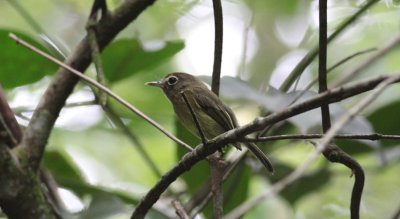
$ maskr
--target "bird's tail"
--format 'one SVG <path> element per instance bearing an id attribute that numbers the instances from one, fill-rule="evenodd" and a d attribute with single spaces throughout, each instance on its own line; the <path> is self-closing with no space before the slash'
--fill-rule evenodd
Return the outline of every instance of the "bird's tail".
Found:
<path id="1" fill-rule="evenodd" d="M 271 161 L 268 158 L 258 147 L 258 146 L 253 143 L 245 143 L 246 147 L 254 154 L 267 169 L 270 173 L 272 173 L 274 172 Z"/>

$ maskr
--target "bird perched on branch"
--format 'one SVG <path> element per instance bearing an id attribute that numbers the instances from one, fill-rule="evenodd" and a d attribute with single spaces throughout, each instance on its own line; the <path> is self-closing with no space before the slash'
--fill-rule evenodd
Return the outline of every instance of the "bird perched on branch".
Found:
<path id="1" fill-rule="evenodd" d="M 189 131 L 203 140 L 209 140 L 238 126 L 237 120 L 232 110 L 228 107 L 212 92 L 208 88 L 200 79 L 192 75 L 185 73 L 170 73 L 159 81 L 149 82 L 145 84 L 161 88 L 172 104 L 175 112 L 177 116 L 182 123 Z M 242 143 L 250 150 L 271 173 L 273 172 L 273 168 L 271 162 L 261 150 L 253 143 Z M 234 143 L 233 145 L 240 150 L 241 148 L 239 143 Z"/>

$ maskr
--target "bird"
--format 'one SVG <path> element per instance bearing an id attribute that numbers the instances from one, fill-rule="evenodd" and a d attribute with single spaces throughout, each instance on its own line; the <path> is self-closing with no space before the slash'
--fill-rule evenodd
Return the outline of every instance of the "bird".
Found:
<path id="1" fill-rule="evenodd" d="M 169 99 L 178 118 L 181 122 L 191 133 L 200 138 L 204 135 L 205 140 L 210 140 L 217 136 L 230 130 L 239 127 L 236 117 L 232 110 L 221 101 L 216 94 L 209 90 L 205 83 L 198 78 L 190 74 L 181 72 L 174 72 L 167 75 L 159 81 L 146 82 L 147 85 L 161 88 L 166 97 Z M 244 143 L 236 143 L 232 144 L 238 149 L 241 150 L 241 144 L 247 147 L 259 160 L 266 168 L 269 172 L 273 173 L 273 167 L 271 162 L 265 154 L 259 149 L 257 145 L 253 143 L 246 142 Z M 199 124 L 196 125 L 195 118 Z"/>

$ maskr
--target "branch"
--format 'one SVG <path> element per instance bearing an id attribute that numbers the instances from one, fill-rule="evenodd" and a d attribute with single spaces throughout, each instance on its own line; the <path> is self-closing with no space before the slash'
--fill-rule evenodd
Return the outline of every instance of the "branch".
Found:
<path id="1" fill-rule="evenodd" d="M 172 200 L 172 205 L 174 206 L 176 213 L 180 219 L 188 219 L 190 218 L 185 210 L 179 201 L 175 200 L 173 202 Z"/>
<path id="2" fill-rule="evenodd" d="M 161 171 L 153 161 L 149 155 L 146 151 L 144 146 L 140 140 L 127 126 L 122 120 L 118 114 L 113 110 L 109 104 L 106 104 L 103 108 L 108 117 L 116 127 L 118 127 L 126 136 L 132 143 L 137 150 L 140 156 L 154 173 L 156 177 L 161 177 L 162 175 Z"/>
<path id="3" fill-rule="evenodd" d="M 302 134 L 298 135 L 282 135 L 272 136 L 253 138 L 248 138 L 242 139 L 239 141 L 248 142 L 265 142 L 279 140 L 298 140 L 315 139 L 322 138 L 324 134 Z M 400 140 L 400 135 L 386 135 L 377 133 L 373 133 L 371 134 L 343 134 L 335 135 L 334 138 L 337 139 L 350 139 L 369 140 L 373 141 L 380 140 Z"/>
<path id="4" fill-rule="evenodd" d="M 382 57 L 390 52 L 398 46 L 399 46 L 400 42 L 400 35 L 399 35 L 391 41 L 376 53 L 369 58 L 365 61 L 361 63 L 353 69 L 349 71 L 344 73 L 342 77 L 335 81 L 331 87 L 336 87 L 342 85 L 342 84 L 347 82 L 355 77 L 359 74 L 365 69 L 372 64 L 373 64 Z"/>
<path id="5" fill-rule="evenodd" d="M 218 97 L 219 93 L 220 79 L 221 68 L 222 58 L 223 36 L 223 14 L 222 9 L 221 0 L 213 0 L 214 21 L 215 31 L 214 53 L 214 60 L 213 69 L 212 80 L 211 89 Z"/>
<path id="6" fill-rule="evenodd" d="M 97 16 L 97 12 L 101 10 L 103 19 L 107 14 L 107 8 L 105 0 L 95 0 L 93 4 L 89 18 L 86 25 L 87 35 L 91 51 L 91 58 L 95 66 L 97 78 L 98 82 L 103 85 L 106 85 L 106 81 L 102 64 L 99 47 L 97 41 L 97 23 L 99 22 Z M 99 104 L 103 107 L 107 104 L 107 95 L 100 90 L 97 95 Z"/>
<path id="7" fill-rule="evenodd" d="M 334 69 L 350 60 L 355 57 L 372 51 L 376 50 L 375 48 L 371 48 L 369 49 L 363 50 L 350 55 L 344 58 L 333 65 L 327 69 L 327 73 L 329 73 L 333 71 Z M 314 78 L 310 83 L 306 85 L 302 91 L 296 96 L 292 102 L 293 103 L 295 102 L 303 96 L 318 80 L 318 76 L 317 78 Z M 334 85 L 333 87 L 335 87 Z"/>
<path id="8" fill-rule="evenodd" d="M 191 215 L 195 215 L 202 211 L 205 207 L 211 198 L 212 197 L 211 190 L 211 183 L 209 179 L 202 187 L 195 192 L 185 206 L 186 211 L 191 213 Z M 224 171 L 224 173 L 222 181 L 224 182 L 231 174 L 237 165 L 242 161 L 243 161 L 247 153 L 248 149 L 244 148 L 242 151 L 238 152 L 236 156 L 230 160 L 227 160 L 226 171 Z M 195 213 L 191 211 L 196 210 Z"/>
<path id="9" fill-rule="evenodd" d="M 54 38 L 49 34 L 46 31 L 40 24 L 29 12 L 29 11 L 24 8 L 22 4 L 18 3 L 21 1 L 10 0 L 6 0 L 17 12 L 28 25 L 35 31 L 37 35 L 39 35 L 46 44 L 46 46 L 52 49 L 51 52 L 59 58 L 64 58 L 67 52 L 65 48 L 58 38 Z"/>
<path id="10" fill-rule="evenodd" d="M 0 139 L 3 141 L 11 148 L 19 144 L 22 138 L 22 131 L 15 117 L 13 112 L 8 103 L 6 97 L 2 88 L 0 84 L 0 134 Z"/>
<path id="11" fill-rule="evenodd" d="M 213 0 L 214 24 L 215 30 L 214 53 L 214 58 L 211 89 L 217 96 L 219 95 L 220 85 L 220 81 L 223 46 L 223 13 L 222 9 L 221 0 Z M 223 196 L 222 183 L 223 173 L 225 169 L 225 165 L 221 157 L 219 157 L 217 153 L 216 155 L 210 156 L 209 161 L 211 169 L 211 190 L 213 193 L 213 199 L 214 219 L 220 219 L 223 214 Z"/>
<path id="12" fill-rule="evenodd" d="M 327 147 L 321 150 L 323 154 L 329 161 L 341 163 L 345 165 L 350 168 L 355 175 L 355 181 L 351 198 L 351 206 L 350 204 L 351 218 L 354 219 L 359 219 L 359 206 L 361 201 L 361 197 L 364 185 L 364 173 L 362 168 L 357 161 L 356 161 L 349 155 L 343 151 L 335 144 L 331 144 L 330 147 Z M 327 57 L 327 0 L 319 0 L 319 22 L 320 26 L 319 33 L 319 79 L 319 93 L 325 92 L 327 89 L 327 69 L 326 65 Z M 331 127 L 331 122 L 329 108 L 329 104 L 323 104 L 321 108 L 322 123 L 323 133 L 326 133 Z M 329 142 L 326 142 L 325 145 L 329 145 Z M 336 132 L 340 131 L 338 129 Z M 332 135 L 331 139 L 334 137 Z"/>
<path id="13" fill-rule="evenodd" d="M 319 89 L 319 93 L 325 92 L 327 89 L 327 70 L 326 66 L 327 58 L 327 0 L 319 0 L 319 60 L 318 71 Z M 321 106 L 322 125 L 324 133 L 329 129 L 331 125 L 329 105 L 327 104 Z"/>
<path id="14" fill-rule="evenodd" d="M 159 198 L 162 193 L 167 189 L 169 185 L 173 182 L 182 174 L 187 171 L 197 163 L 209 155 L 220 149 L 224 145 L 236 142 L 240 139 L 249 134 L 261 130 L 267 126 L 286 119 L 312 109 L 318 108 L 322 104 L 332 103 L 340 101 L 347 98 L 373 89 L 383 82 L 387 84 L 394 83 L 400 81 L 400 74 L 396 74 L 391 76 L 382 76 L 326 91 L 306 101 L 296 104 L 281 111 L 272 114 L 266 117 L 257 119 L 251 123 L 231 130 L 225 133 L 220 135 L 208 142 L 207 147 L 203 145 L 198 145 L 193 151 L 186 154 L 179 162 L 179 163 L 163 176 L 157 183 L 146 195 L 137 206 L 137 207 L 130 218 L 139 219 L 144 217 L 152 206 Z M 331 128 L 327 135 L 332 130 Z"/>

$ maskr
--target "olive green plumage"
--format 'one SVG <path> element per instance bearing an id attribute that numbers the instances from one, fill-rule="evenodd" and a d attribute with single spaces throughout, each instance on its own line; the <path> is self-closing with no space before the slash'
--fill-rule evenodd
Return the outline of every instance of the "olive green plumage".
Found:
<path id="1" fill-rule="evenodd" d="M 186 103 L 182 94 L 183 92 L 195 114 L 205 138 L 209 140 L 231 129 L 238 127 L 238 124 L 235 116 L 231 109 L 224 104 L 222 102 L 214 93 L 210 91 L 202 81 L 196 77 L 185 73 L 170 73 L 161 80 L 156 82 L 149 82 L 146 84 L 153 86 L 160 87 L 173 105 L 174 110 L 178 118 L 187 129 L 198 137 L 200 136 L 199 132 L 189 108 Z M 256 145 L 252 143 L 245 143 L 245 145 L 263 164 L 270 172 L 274 172 L 270 161 Z M 234 144 L 234 146 L 240 149 L 240 144 Z"/>

